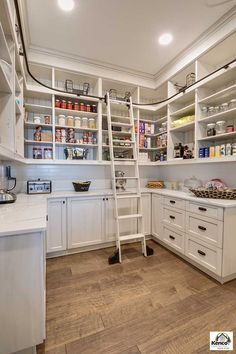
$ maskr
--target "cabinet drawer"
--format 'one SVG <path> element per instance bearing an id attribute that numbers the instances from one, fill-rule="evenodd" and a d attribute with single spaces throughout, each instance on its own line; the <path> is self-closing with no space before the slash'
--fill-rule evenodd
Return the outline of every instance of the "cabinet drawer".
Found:
<path id="1" fill-rule="evenodd" d="M 179 210 L 175 210 L 171 208 L 164 207 L 163 210 L 163 221 L 166 225 L 170 225 L 180 230 L 184 230 L 184 211 Z"/>
<path id="2" fill-rule="evenodd" d="M 219 220 L 223 220 L 223 208 L 218 208 L 213 206 L 209 206 L 204 204 L 201 204 L 193 202 L 188 202 L 186 206 L 188 211 L 194 213 Z"/>
<path id="3" fill-rule="evenodd" d="M 217 275 L 221 275 L 222 250 L 216 247 L 209 246 L 200 242 L 198 243 L 197 241 L 190 239 L 187 234 L 185 248 L 185 255 L 199 264 L 203 266 L 209 270 L 217 274 Z"/>
<path id="4" fill-rule="evenodd" d="M 164 197 L 164 205 L 171 207 L 172 207 L 184 210 L 185 208 L 185 201 L 181 199 L 169 197 Z"/>
<path id="5" fill-rule="evenodd" d="M 164 226 L 163 231 L 163 242 L 174 248 L 178 251 L 184 254 L 184 236 L 181 232 L 177 233 L 168 228 L 169 227 Z"/>
<path id="6" fill-rule="evenodd" d="M 201 217 L 195 214 L 187 213 L 186 218 L 186 230 L 190 235 L 208 243 L 216 246 L 222 248 L 223 229 L 223 225 L 222 221 L 216 221 L 216 220 L 203 217 Z"/>

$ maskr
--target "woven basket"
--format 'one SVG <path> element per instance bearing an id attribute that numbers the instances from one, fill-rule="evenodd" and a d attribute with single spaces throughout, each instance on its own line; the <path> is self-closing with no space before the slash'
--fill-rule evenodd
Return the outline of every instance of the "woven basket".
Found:
<path id="1" fill-rule="evenodd" d="M 212 190 L 196 189 L 189 189 L 196 197 L 203 198 L 223 199 L 226 199 L 231 200 L 236 199 L 236 189 L 229 190 L 223 191 Z"/>

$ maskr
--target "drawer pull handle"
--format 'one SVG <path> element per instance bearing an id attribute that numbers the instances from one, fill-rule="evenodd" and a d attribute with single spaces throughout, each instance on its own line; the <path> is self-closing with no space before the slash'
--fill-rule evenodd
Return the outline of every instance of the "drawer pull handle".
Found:
<path id="1" fill-rule="evenodd" d="M 172 204 L 173 204 L 177 203 L 173 200 L 170 200 L 171 205 Z"/>
<path id="2" fill-rule="evenodd" d="M 169 235 L 169 238 L 173 240 L 175 240 L 175 237 L 171 235 Z"/>
<path id="3" fill-rule="evenodd" d="M 175 216 L 170 215 L 169 217 L 174 220 L 175 218 Z"/>
<path id="4" fill-rule="evenodd" d="M 199 208 L 198 207 L 199 211 L 203 211 L 206 212 L 208 210 L 206 208 L 200 207 Z"/>
<path id="5" fill-rule="evenodd" d="M 201 255 L 206 256 L 206 253 L 200 250 L 198 250 L 198 253 Z"/>
<path id="6" fill-rule="evenodd" d="M 199 229 L 203 231 L 206 231 L 206 228 L 202 226 L 198 226 Z"/>

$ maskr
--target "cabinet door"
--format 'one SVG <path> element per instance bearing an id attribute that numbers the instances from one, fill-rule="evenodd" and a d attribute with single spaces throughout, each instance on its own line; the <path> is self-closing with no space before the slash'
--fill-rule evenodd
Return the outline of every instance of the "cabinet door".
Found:
<path id="1" fill-rule="evenodd" d="M 162 224 L 163 214 L 163 200 L 162 196 L 157 195 L 153 194 L 152 197 L 152 235 L 158 238 L 158 239 L 162 239 L 163 235 L 163 228 Z"/>
<path id="2" fill-rule="evenodd" d="M 142 201 L 142 205 L 143 221 L 143 226 L 144 234 L 146 235 L 150 235 L 151 233 L 151 195 L 147 193 L 148 194 L 142 194 L 142 198 L 141 196 Z"/>
<path id="3" fill-rule="evenodd" d="M 66 220 L 66 199 L 58 198 L 54 199 L 50 199 L 48 202 L 48 211 L 47 234 L 47 252 L 54 252 L 59 251 L 66 250 L 67 244 Z"/>
<path id="4" fill-rule="evenodd" d="M 103 233 L 104 233 L 103 223 L 104 213 L 104 203 L 103 198 L 85 198 L 69 198 L 68 201 L 67 213 L 68 231 L 68 249 L 91 245 L 101 243 L 104 239 Z"/>
<path id="5" fill-rule="evenodd" d="M 105 203 L 105 229 L 106 241 L 114 241 L 116 238 L 116 226 L 114 212 L 114 197 L 107 197 Z M 118 209 L 119 215 L 133 214 L 137 213 L 136 204 L 133 199 L 120 199 L 118 202 Z M 137 220 L 131 219 L 126 219 L 128 220 L 123 220 L 119 222 L 120 230 L 120 235 L 127 235 L 137 233 Z"/>

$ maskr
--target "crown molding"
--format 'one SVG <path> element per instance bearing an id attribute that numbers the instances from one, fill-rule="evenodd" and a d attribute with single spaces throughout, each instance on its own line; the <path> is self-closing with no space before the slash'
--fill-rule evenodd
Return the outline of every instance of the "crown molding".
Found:
<path id="1" fill-rule="evenodd" d="M 236 6 L 235 6 L 224 15 L 207 30 L 200 36 L 198 37 L 196 41 L 185 49 L 179 54 L 170 62 L 162 68 L 159 72 L 154 75 L 155 85 L 156 89 L 158 87 L 175 75 L 179 71 L 197 59 L 203 54 L 230 35 L 236 30 Z"/>

